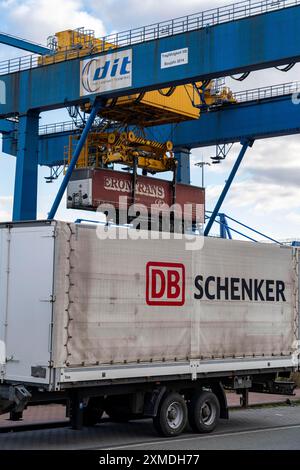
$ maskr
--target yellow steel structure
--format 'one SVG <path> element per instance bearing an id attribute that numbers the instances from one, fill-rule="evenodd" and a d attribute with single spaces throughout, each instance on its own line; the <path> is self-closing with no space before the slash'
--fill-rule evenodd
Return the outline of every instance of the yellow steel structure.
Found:
<path id="1" fill-rule="evenodd" d="M 39 65 L 46 65 L 85 56 L 96 53 L 110 50 L 116 47 L 112 44 L 104 42 L 102 39 L 98 39 L 94 37 L 94 30 L 86 30 L 83 28 L 79 28 L 75 30 L 71 30 L 71 29 L 55 33 L 55 35 L 48 38 L 48 46 L 53 49 L 53 53 L 48 55 L 42 56 L 38 58 Z"/>
<path id="2" fill-rule="evenodd" d="M 169 141 L 161 143 L 136 136 L 133 131 L 125 132 L 112 132 L 114 133 L 96 132 L 90 133 L 79 157 L 76 168 L 104 168 L 113 164 L 123 164 L 130 167 L 134 166 L 136 161 L 137 167 L 153 172 L 175 171 L 176 167 L 176 161 L 173 154 L 173 144 Z M 78 140 L 78 136 L 69 135 L 69 145 L 67 149 L 67 162 L 70 163 L 74 149 Z"/>
<path id="3" fill-rule="evenodd" d="M 101 112 L 101 116 L 111 120 L 127 124 L 136 125 L 143 127 L 181 122 L 187 120 L 198 119 L 200 116 L 200 108 L 203 103 L 208 107 L 218 104 L 222 104 L 235 102 L 231 90 L 227 87 L 223 87 L 219 92 L 214 92 L 211 86 L 212 82 L 202 89 L 202 82 L 198 82 L 194 86 L 190 84 L 157 91 L 153 91 L 138 95 L 123 96 L 113 100 L 109 100 L 106 107 Z M 90 104 L 85 107 L 86 112 L 90 110 Z M 197 88 L 197 93 L 194 88 Z"/>
<path id="4" fill-rule="evenodd" d="M 184 86 L 179 86 L 173 89 L 166 89 L 139 94 L 123 96 L 113 100 L 108 100 L 106 108 L 101 110 L 101 116 L 111 120 L 127 124 L 136 125 L 143 127 L 180 122 L 185 120 L 198 119 L 200 114 L 200 110 L 196 106 L 202 104 L 199 95 L 195 96 L 196 101 L 194 106 L 192 102 L 194 92 L 192 84 Z M 88 104 L 83 108 L 86 112 L 90 112 L 90 105 Z"/>

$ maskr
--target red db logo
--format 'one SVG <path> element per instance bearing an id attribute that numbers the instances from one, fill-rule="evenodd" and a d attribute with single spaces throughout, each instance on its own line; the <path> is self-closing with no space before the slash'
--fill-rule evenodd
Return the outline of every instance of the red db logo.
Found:
<path id="1" fill-rule="evenodd" d="M 148 262 L 146 269 L 146 301 L 148 305 L 167 306 L 183 306 L 185 302 L 185 268 L 183 264 L 174 263 L 170 263 Z"/>

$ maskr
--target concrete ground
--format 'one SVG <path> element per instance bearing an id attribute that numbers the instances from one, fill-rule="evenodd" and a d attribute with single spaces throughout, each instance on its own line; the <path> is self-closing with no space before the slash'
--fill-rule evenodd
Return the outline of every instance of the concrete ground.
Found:
<path id="1" fill-rule="evenodd" d="M 0 428 L 13 424 L 15 426 L 27 424 L 33 424 L 54 422 L 61 421 L 67 421 L 65 417 L 65 407 L 61 405 L 56 405 L 52 405 L 29 407 L 24 413 L 23 420 L 16 422 L 9 421 L 9 414 L 0 415 Z M 300 388 L 295 391 L 295 395 L 290 397 L 279 395 L 274 395 L 254 393 L 249 393 L 249 402 L 250 406 L 257 406 L 269 404 L 284 403 L 288 400 L 292 402 L 300 401 Z M 240 396 L 234 393 L 227 393 L 227 398 L 229 407 L 240 407 Z"/>
<path id="2" fill-rule="evenodd" d="M 296 401 L 300 401 L 300 387 L 294 391 L 294 396 L 276 395 L 257 393 L 249 393 L 249 405 L 252 406 L 266 405 L 269 404 L 284 403 L 288 401 L 292 402 Z M 235 393 L 227 393 L 228 406 L 232 407 L 236 407 L 240 406 L 240 396 Z"/>
<path id="3" fill-rule="evenodd" d="M 221 420 L 215 432 L 209 435 L 194 435 L 189 428 L 177 438 L 167 439 L 158 437 L 153 428 L 151 420 L 134 421 L 123 424 L 107 422 L 101 423 L 93 428 L 85 428 L 80 431 L 74 431 L 67 427 L 63 428 L 22 431 L 15 433 L 0 433 L 0 450 L 27 449 L 92 449 L 105 450 L 110 449 L 169 450 L 238 449 L 295 449 L 300 450 L 300 407 L 298 402 L 300 395 L 298 390 L 297 396 L 293 397 L 289 405 L 285 404 L 287 397 L 251 394 L 249 402 L 256 405 L 246 410 L 236 407 L 239 403 L 239 397 L 231 393 L 227 398 L 232 408 L 229 421 Z M 20 425 L 31 422 L 55 421 L 64 419 L 64 407 L 55 405 L 47 405 L 49 406 L 29 408 L 24 415 L 25 419 Z M 3 415 L 0 422 L 2 427 L 11 424 Z M 267 400 L 271 406 L 259 406 L 266 405 Z M 276 404 L 280 399 L 282 404 Z"/>
<path id="4" fill-rule="evenodd" d="M 186 450 L 229 449 L 233 450 L 244 449 L 253 449 L 300 450 L 300 406 L 296 405 L 290 406 L 280 406 L 244 409 L 231 409 L 229 420 L 221 420 L 214 433 L 207 435 L 201 435 L 193 434 L 189 428 L 177 438 L 159 438 L 155 432 L 151 420 L 143 420 L 126 423 L 118 423 L 104 422 L 92 428 L 85 428 L 80 431 L 74 431 L 69 428 L 46 429 L 13 433 L 0 433 L 0 450 L 7 450 L 106 450 L 117 449 L 130 451 L 134 449 L 146 451 L 151 449 L 158 450 Z"/>

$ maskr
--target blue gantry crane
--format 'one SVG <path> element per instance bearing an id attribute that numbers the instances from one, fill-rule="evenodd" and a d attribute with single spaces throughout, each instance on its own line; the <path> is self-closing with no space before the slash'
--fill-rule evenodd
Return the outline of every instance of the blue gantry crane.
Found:
<path id="1" fill-rule="evenodd" d="M 54 217 L 88 135 L 101 111 L 112 101 L 130 94 L 140 96 L 147 92 L 189 84 L 206 83 L 219 77 L 239 74 L 245 79 L 250 72 L 275 67 L 287 72 L 300 58 L 300 0 L 257 1 L 247 0 L 235 4 L 105 37 L 87 51 L 82 47 L 66 49 L 58 55 L 52 52 L 32 51 L 43 56 L 33 55 L 0 63 L 0 88 L 2 92 L 0 103 L 0 129 L 3 134 L 3 150 L 17 157 L 13 215 L 13 220 L 28 220 L 36 218 L 37 195 L 37 170 L 38 164 L 56 167 L 63 164 L 63 150 L 71 134 L 80 134 L 75 151 L 56 198 L 49 213 L 49 219 Z M 150 127 L 145 130 L 145 134 L 163 140 L 171 135 L 179 165 L 178 181 L 190 183 L 190 151 L 194 148 L 208 145 L 241 142 L 241 151 L 206 227 L 205 234 L 209 234 L 246 152 L 256 139 L 300 133 L 300 108 L 290 98 L 299 92 L 298 84 L 290 83 L 282 85 L 235 93 L 235 101 L 202 113 L 201 118 L 178 123 Z M 89 108 L 88 117 L 81 126 L 68 122 L 39 128 L 39 117 L 42 112 L 71 106 Z"/>

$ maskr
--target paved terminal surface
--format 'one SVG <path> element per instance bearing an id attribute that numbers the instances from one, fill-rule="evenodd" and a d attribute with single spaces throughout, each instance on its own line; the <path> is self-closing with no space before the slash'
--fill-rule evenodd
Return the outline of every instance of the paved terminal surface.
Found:
<path id="1" fill-rule="evenodd" d="M 176 450 L 235 449 L 300 449 L 300 405 L 295 403 L 290 406 L 283 405 L 259 408 L 239 409 L 231 409 L 229 421 L 221 420 L 219 426 L 213 434 L 205 435 L 194 435 L 188 428 L 183 434 L 176 438 L 168 439 L 158 437 L 153 429 L 151 420 L 143 420 L 122 424 L 103 422 L 93 428 L 85 428 L 80 431 L 74 431 L 68 428 L 46 429 L 30 431 L 21 431 L 16 433 L 0 434 L 0 450 L 25 449 L 90 449 L 99 450 L 118 449 L 131 450 L 135 449 L 144 450 Z"/>
<path id="2" fill-rule="evenodd" d="M 68 421 L 65 417 L 65 410 L 64 406 L 53 404 L 52 405 L 29 407 L 24 411 L 23 420 L 16 422 L 9 421 L 9 414 L 0 415 L 0 432 L 3 427 L 5 427 L 13 425 L 14 427 L 33 424 L 51 423 Z M 289 402 L 300 402 L 300 387 L 294 391 L 294 396 L 275 395 L 249 392 L 249 403 L 251 406 L 256 405 L 262 406 L 270 404 L 277 404 Z M 240 396 L 233 392 L 228 392 L 227 397 L 228 407 L 240 407 Z"/>

